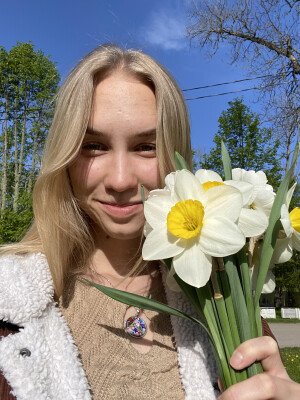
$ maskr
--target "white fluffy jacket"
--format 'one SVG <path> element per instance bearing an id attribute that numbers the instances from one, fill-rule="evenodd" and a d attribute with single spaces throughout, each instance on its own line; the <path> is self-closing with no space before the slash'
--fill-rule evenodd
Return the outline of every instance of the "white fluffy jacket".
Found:
<path id="1" fill-rule="evenodd" d="M 87 380 L 78 356 L 78 352 L 71 335 L 67 324 L 53 299 L 53 283 L 45 256 L 37 253 L 32 253 L 25 256 L 5 256 L 0 258 L 0 319 L 22 327 L 18 333 L 0 339 L 0 368 L 13 389 L 13 394 L 20 400 L 86 400 L 91 399 Z M 217 375 L 207 336 L 199 326 L 188 321 L 175 317 L 171 317 L 174 335 L 178 353 L 179 368 L 187 400 L 215 400 L 216 396 L 212 384 L 217 381 Z M 169 291 L 166 287 L 168 303 L 172 306 L 178 308 L 191 315 L 193 313 L 181 294 Z"/>

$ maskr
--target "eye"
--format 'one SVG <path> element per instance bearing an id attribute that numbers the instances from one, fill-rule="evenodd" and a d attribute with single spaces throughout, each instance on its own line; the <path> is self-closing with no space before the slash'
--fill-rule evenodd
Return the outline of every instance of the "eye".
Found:
<path id="1" fill-rule="evenodd" d="M 83 143 L 81 152 L 85 155 L 90 156 L 94 156 L 100 154 L 101 154 L 107 150 L 107 146 L 99 142 L 85 142 L 87 143 Z"/>
<path id="2" fill-rule="evenodd" d="M 137 152 L 144 153 L 150 156 L 151 155 L 156 155 L 156 144 L 152 143 L 143 143 L 136 146 L 135 151 Z"/>

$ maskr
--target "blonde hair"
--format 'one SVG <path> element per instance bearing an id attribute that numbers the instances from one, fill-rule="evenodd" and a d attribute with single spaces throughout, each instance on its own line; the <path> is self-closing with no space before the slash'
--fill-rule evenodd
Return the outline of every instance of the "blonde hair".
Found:
<path id="1" fill-rule="evenodd" d="M 175 170 L 174 152 L 178 151 L 191 165 L 190 131 L 187 111 L 182 94 L 175 81 L 163 67 L 149 56 L 139 51 L 123 50 L 115 45 L 101 45 L 83 58 L 71 72 L 62 86 L 58 94 L 55 113 L 45 146 L 41 170 L 33 191 L 33 206 L 35 219 L 30 229 L 19 243 L 5 246 L 1 252 L 20 253 L 39 251 L 45 254 L 51 271 L 57 296 L 61 295 L 68 275 L 84 270 L 94 250 L 94 245 L 89 221 L 78 205 L 73 195 L 68 174 L 68 167 L 79 153 L 91 113 L 94 90 L 98 82 L 117 70 L 121 70 L 132 75 L 152 88 L 155 94 L 157 105 L 157 154 L 162 185 L 166 175 Z"/>

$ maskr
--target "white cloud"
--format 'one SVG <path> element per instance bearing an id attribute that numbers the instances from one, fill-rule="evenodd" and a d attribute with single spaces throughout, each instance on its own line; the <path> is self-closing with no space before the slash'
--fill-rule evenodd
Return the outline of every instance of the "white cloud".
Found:
<path id="1" fill-rule="evenodd" d="M 172 12 L 166 11 L 162 12 L 153 13 L 150 17 L 149 21 L 143 29 L 142 34 L 145 40 L 152 45 L 160 47 L 166 50 L 180 50 L 187 46 L 187 40 L 185 37 L 185 22 L 184 17 L 173 14 L 172 16 Z"/>

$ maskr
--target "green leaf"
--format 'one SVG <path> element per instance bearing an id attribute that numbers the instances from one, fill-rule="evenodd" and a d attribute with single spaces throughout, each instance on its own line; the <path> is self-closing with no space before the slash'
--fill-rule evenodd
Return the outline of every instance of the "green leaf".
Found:
<path id="1" fill-rule="evenodd" d="M 83 280 L 92 286 L 93 286 L 108 296 L 122 303 L 132 306 L 158 312 L 160 313 L 164 313 L 184 318 L 189 320 L 202 326 L 209 336 L 212 341 L 211 335 L 209 331 L 205 325 L 199 320 L 184 313 L 177 309 L 155 300 L 146 298 L 142 296 L 112 288 L 97 284 L 88 280 L 84 279 Z"/>
<path id="2" fill-rule="evenodd" d="M 144 188 L 144 185 L 141 185 L 141 196 L 143 204 L 144 204 L 146 200 Z"/>
<path id="3" fill-rule="evenodd" d="M 290 166 L 291 170 L 297 162 L 299 153 L 300 145 L 300 143 L 298 142 L 295 148 L 291 162 Z"/>
<path id="4" fill-rule="evenodd" d="M 297 162 L 300 144 L 298 143 L 295 149 L 293 157 L 293 162 L 289 170 L 282 181 L 277 192 L 273 205 L 269 219 L 269 224 L 265 234 L 263 246 L 261 256 L 258 275 L 257 282 L 255 290 L 255 294 L 254 307 L 258 307 L 261 293 L 264 284 L 271 260 L 281 224 L 280 225 L 281 208 L 282 204 L 284 204 L 290 181 L 293 173 L 293 169 L 296 162 Z"/>
<path id="5" fill-rule="evenodd" d="M 222 163 L 223 161 L 224 174 L 225 180 L 231 180 L 232 178 L 232 169 L 230 157 L 225 145 L 223 141 L 221 143 Z"/>
<path id="6" fill-rule="evenodd" d="M 225 268 L 228 278 L 231 289 L 231 295 L 234 309 L 241 342 L 243 342 L 252 338 L 250 323 L 245 300 L 239 276 L 234 260 L 234 256 L 226 257 Z M 253 376 L 261 372 L 261 366 L 255 363 L 247 368 L 247 373 L 249 377 Z"/>
<path id="7" fill-rule="evenodd" d="M 177 152 L 175 150 L 175 162 L 176 168 L 177 170 L 181 170 L 184 169 L 189 170 L 189 169 L 184 158 Z"/>

